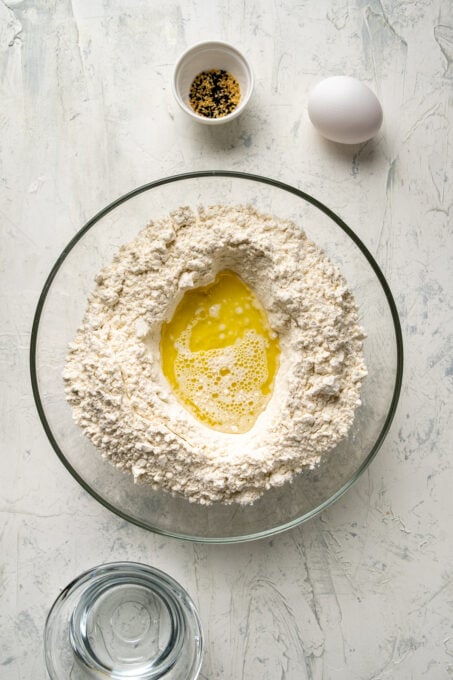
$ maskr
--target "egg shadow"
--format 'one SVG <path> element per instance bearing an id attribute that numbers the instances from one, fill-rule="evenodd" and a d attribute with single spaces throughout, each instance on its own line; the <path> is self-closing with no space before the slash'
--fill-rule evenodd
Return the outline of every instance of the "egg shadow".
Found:
<path id="1" fill-rule="evenodd" d="M 358 174 L 360 168 L 368 168 L 374 165 L 377 158 L 382 155 L 383 140 L 383 136 L 379 135 L 359 144 L 344 144 L 328 140 L 320 136 L 318 143 L 323 152 L 334 158 L 338 162 L 348 167 L 354 177 Z"/>

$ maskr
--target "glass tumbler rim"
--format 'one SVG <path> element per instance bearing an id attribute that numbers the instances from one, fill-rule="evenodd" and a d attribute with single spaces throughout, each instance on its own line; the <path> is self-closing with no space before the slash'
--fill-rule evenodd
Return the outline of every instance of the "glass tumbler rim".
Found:
<path id="1" fill-rule="evenodd" d="M 194 680 L 198 677 L 203 653 L 203 633 L 198 613 L 193 602 L 185 589 L 173 578 L 158 568 L 139 562 L 120 561 L 102 564 L 87 569 L 69 583 L 56 598 L 47 615 L 44 630 L 44 646 L 46 666 L 52 680 L 61 680 L 61 663 L 66 668 L 71 654 L 81 676 L 85 678 L 105 677 L 114 680 L 155 680 L 169 678 L 177 680 Z M 125 586 L 141 586 L 163 603 L 171 623 L 171 629 L 165 648 L 158 653 L 152 662 L 134 665 L 130 670 L 117 670 L 104 664 L 89 647 L 85 634 L 78 629 L 84 623 L 90 610 L 102 596 L 109 596 L 109 589 Z M 64 632 L 65 650 L 55 648 L 56 631 L 63 631 L 64 627 L 68 629 L 67 641 Z M 184 654 L 192 645 L 194 654 L 184 661 Z"/>

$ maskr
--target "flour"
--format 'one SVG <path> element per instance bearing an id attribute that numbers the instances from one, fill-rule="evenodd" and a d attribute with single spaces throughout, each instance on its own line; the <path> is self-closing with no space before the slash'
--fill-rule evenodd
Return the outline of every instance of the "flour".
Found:
<path id="1" fill-rule="evenodd" d="M 183 496 L 194 502 L 252 503 L 268 488 L 282 485 L 307 468 L 314 468 L 321 458 L 347 435 L 360 401 L 360 385 L 366 373 L 362 350 L 364 335 L 358 323 L 357 307 L 343 277 L 323 252 L 292 222 L 257 213 L 253 208 L 216 206 L 194 210 L 182 208 L 144 228 L 135 240 L 121 248 L 110 265 L 100 271 L 81 326 L 70 349 L 64 373 L 66 394 L 75 419 L 104 457 L 142 483 Z M 211 283 L 219 271 L 234 270 L 252 289 L 265 308 L 272 329 L 278 334 L 281 349 L 280 364 L 269 403 L 248 432 L 237 434 L 220 433 L 202 424 L 179 403 L 162 373 L 159 344 L 162 323 L 169 320 L 186 290 Z"/>

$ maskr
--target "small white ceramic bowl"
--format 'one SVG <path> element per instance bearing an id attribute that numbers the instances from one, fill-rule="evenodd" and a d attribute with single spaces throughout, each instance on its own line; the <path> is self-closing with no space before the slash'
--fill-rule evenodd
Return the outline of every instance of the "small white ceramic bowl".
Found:
<path id="1" fill-rule="evenodd" d="M 249 100 L 253 89 L 254 79 L 252 71 L 249 64 L 243 55 L 234 47 L 228 43 L 217 41 L 210 41 L 195 44 L 183 53 L 176 64 L 172 82 L 174 95 L 181 108 L 196 121 L 208 125 L 219 125 L 230 121 L 238 116 L 243 111 Z M 210 118 L 197 114 L 191 107 L 189 101 L 189 94 L 191 85 L 194 79 L 199 73 L 211 69 L 222 69 L 232 74 L 239 83 L 240 91 L 240 102 L 231 113 L 219 118 Z"/>

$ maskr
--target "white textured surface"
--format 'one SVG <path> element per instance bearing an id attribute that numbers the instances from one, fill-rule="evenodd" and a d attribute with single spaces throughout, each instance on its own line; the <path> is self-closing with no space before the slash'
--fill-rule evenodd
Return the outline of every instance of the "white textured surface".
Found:
<path id="1" fill-rule="evenodd" d="M 46 613 L 57 592 L 82 570 L 100 562 L 124 559 L 143 561 L 164 569 L 186 586 L 198 605 L 208 639 L 202 679 L 289 680 L 395 680 L 453 678 L 452 493 L 451 455 L 452 405 L 452 221 L 452 141 L 453 21 L 451 0 L 357 0 L 253 1 L 47 0 L 3 0 L 0 4 L 0 195 L 2 282 L 1 287 L 1 476 L 0 677 L 4 680 L 44 680 L 41 637 Z M 390 434 L 368 472 L 339 502 L 310 523 L 270 540 L 236 546 L 203 546 L 162 538 L 121 521 L 82 491 L 54 455 L 35 412 L 28 374 L 28 345 L 32 316 L 41 287 L 58 253 L 87 218 L 120 194 L 147 181 L 183 170 L 217 168 L 246 170 L 282 179 L 311 193 L 335 210 L 368 245 L 388 278 L 400 310 L 407 356 L 402 397 Z M 246 113 L 228 126 L 213 129 L 188 121 L 172 98 L 170 83 L 173 64 L 186 46 L 203 39 L 226 39 L 245 51 L 255 69 L 256 90 Z M 320 78 L 342 73 L 361 78 L 375 90 L 384 106 L 384 125 L 375 140 L 350 150 L 323 142 L 309 124 L 305 107 L 309 90 Z"/>

